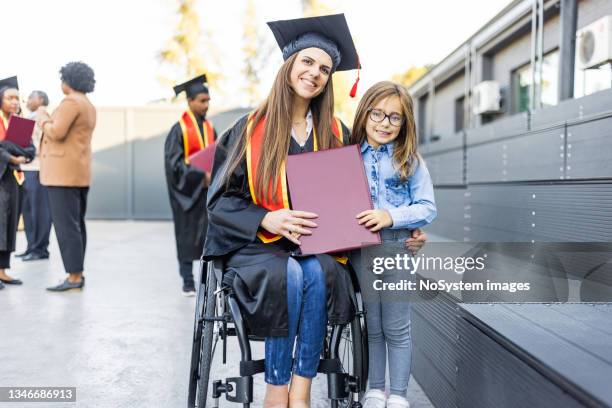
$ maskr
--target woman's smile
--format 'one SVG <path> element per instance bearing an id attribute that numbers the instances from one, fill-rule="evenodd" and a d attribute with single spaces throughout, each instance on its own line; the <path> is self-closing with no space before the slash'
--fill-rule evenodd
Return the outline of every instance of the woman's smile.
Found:
<path id="1" fill-rule="evenodd" d="M 318 88 L 318 84 L 314 81 L 306 78 L 300 78 L 300 82 L 307 90 L 314 91 Z"/>

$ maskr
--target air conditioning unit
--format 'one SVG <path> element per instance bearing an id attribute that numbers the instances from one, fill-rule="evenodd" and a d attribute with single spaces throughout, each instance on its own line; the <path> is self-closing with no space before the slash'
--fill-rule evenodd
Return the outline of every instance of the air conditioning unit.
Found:
<path id="1" fill-rule="evenodd" d="M 497 81 L 483 81 L 475 86 L 472 93 L 473 101 L 472 110 L 475 115 L 482 114 L 497 113 L 501 111 L 501 97 L 500 86 Z"/>
<path id="2" fill-rule="evenodd" d="M 612 60 L 612 15 L 607 15 L 577 31 L 576 51 L 578 56 L 578 65 L 580 69 L 584 69 L 595 68 L 604 64 Z"/>

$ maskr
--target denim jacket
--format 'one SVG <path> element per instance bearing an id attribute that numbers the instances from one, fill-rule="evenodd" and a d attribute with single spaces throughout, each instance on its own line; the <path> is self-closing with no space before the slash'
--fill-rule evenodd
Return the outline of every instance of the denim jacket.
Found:
<path id="1" fill-rule="evenodd" d="M 365 140 L 361 146 L 361 151 L 370 190 L 371 197 L 374 208 L 387 210 L 391 216 L 394 225 L 382 231 L 382 240 L 395 240 L 409 237 L 409 231 L 431 223 L 437 214 L 431 177 L 424 162 L 420 159 L 413 173 L 406 181 L 401 182 L 399 174 L 393 166 L 393 143 L 386 144 L 375 149 Z M 405 230 L 400 232 L 391 230 Z"/>

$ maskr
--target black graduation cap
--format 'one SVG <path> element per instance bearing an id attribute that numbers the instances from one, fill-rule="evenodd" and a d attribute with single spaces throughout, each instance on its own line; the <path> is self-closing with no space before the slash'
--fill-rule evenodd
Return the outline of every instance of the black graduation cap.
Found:
<path id="1" fill-rule="evenodd" d="M 209 93 L 208 87 L 206 86 L 207 80 L 206 75 L 202 74 L 188 81 L 178 85 L 174 86 L 174 91 L 177 97 L 181 92 L 186 91 L 187 97 L 192 98 L 201 93 Z"/>
<path id="2" fill-rule="evenodd" d="M 0 89 L 5 88 L 10 88 L 19 89 L 18 86 L 18 81 L 17 76 L 13 76 L 5 79 L 0 80 Z"/>
<path id="3" fill-rule="evenodd" d="M 294 53 L 306 48 L 314 47 L 322 49 L 328 53 L 334 63 L 333 71 L 340 71 L 360 68 L 359 58 L 344 14 L 336 14 L 323 16 L 274 21 L 267 23 L 272 31 L 279 46 L 283 52 L 283 56 L 285 60 Z M 336 57 L 334 45 L 339 54 L 339 61 Z"/>

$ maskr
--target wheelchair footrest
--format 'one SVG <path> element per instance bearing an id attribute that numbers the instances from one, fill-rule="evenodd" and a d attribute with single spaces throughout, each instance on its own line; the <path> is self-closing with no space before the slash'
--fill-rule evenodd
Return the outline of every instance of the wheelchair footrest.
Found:
<path id="1" fill-rule="evenodd" d="M 217 402 L 222 394 L 225 394 L 227 401 L 239 403 L 253 403 L 253 380 L 251 376 L 246 377 L 235 377 L 227 378 L 225 384 L 220 380 L 214 381 L 212 385 L 212 396 Z"/>

